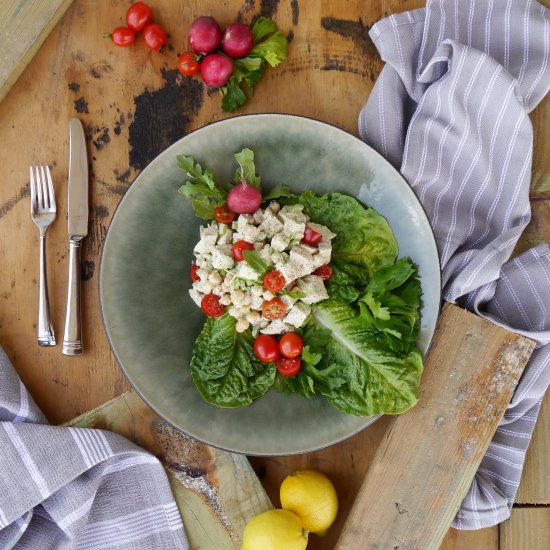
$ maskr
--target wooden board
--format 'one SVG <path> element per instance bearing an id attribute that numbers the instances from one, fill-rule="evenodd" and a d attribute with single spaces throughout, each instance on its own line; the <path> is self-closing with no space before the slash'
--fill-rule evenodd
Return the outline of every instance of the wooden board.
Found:
<path id="1" fill-rule="evenodd" d="M 51 31 L 70 5 L 73 0 L 0 0 L 0 62 L 0 101 L 4 98 L 38 50 Z"/>
<path id="2" fill-rule="evenodd" d="M 451 304 L 444 304 L 422 378 L 418 404 L 408 412 L 392 419 L 370 467 L 336 545 L 336 550 L 403 548 L 410 550 L 438 550 L 464 498 L 534 347 L 534 342 L 503 329 Z"/>
<path id="3" fill-rule="evenodd" d="M 191 550 L 239 550 L 242 545 L 242 535 L 245 525 L 253 516 L 271 508 L 271 503 L 245 456 L 225 452 L 207 446 L 177 431 L 152 411 L 135 392 L 130 391 L 109 402 L 70 421 L 68 425 L 79 427 L 105 429 L 122 435 L 157 456 L 165 467 L 178 507 L 183 519 Z"/>
<path id="4" fill-rule="evenodd" d="M 123 22 L 127 3 L 117 0 L 75 0 L 0 106 L 0 163 L 4 180 L 0 188 L 0 340 L 25 383 L 52 423 L 62 423 L 129 390 L 109 349 L 101 323 L 97 296 L 99 257 L 106 230 L 119 199 L 144 165 L 160 151 L 183 135 L 207 123 L 226 117 L 220 112 L 218 94 L 209 94 L 202 86 L 175 78 L 176 54 L 186 47 L 185 29 L 196 15 L 211 14 L 226 24 L 238 14 L 247 22 L 259 13 L 274 16 L 281 27 L 293 35 L 288 59 L 279 69 L 269 70 L 250 103 L 239 113 L 284 112 L 315 117 L 357 134 L 357 114 L 364 104 L 383 64 L 367 34 L 370 25 L 387 14 L 423 7 L 425 0 L 336 0 L 316 2 L 301 0 L 196 0 L 191 3 L 174 0 L 153 1 L 155 16 L 172 35 L 171 46 L 162 54 L 153 54 L 140 42 L 128 49 L 117 49 L 101 36 Z M 60 214 L 48 233 L 49 277 L 54 326 L 59 336 L 63 328 L 67 276 L 66 187 L 68 152 L 67 120 L 78 115 L 85 124 L 91 161 L 90 232 L 83 249 L 83 298 L 85 355 L 79 358 L 61 357 L 60 348 L 46 349 L 34 346 L 37 311 L 38 234 L 28 215 L 28 163 L 45 162 L 52 166 Z M 250 460 L 274 503 L 278 498 L 278 487 L 285 475 L 296 468 L 316 467 L 330 474 L 337 486 L 342 512 L 326 538 L 312 537 L 307 550 L 331 550 L 389 420 L 383 419 L 365 431 L 338 445 L 306 456 Z M 541 182 L 550 172 L 550 96 L 530 115 L 534 123 L 535 149 L 533 172 Z M 485 545 L 496 550 L 497 528 L 470 534 L 450 532 L 444 550 L 461 550 Z M 523 243 L 550 241 L 550 200 L 533 202 L 538 209 Z"/>
<path id="5" fill-rule="evenodd" d="M 518 507 L 513 509 L 510 519 L 502 524 L 500 528 L 500 550 L 547 550 L 550 546 L 550 507 L 537 508 L 531 507 Z"/>

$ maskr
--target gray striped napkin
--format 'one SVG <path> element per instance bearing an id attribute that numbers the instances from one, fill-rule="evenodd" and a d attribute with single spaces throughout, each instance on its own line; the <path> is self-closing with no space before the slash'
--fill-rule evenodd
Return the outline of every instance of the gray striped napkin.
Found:
<path id="1" fill-rule="evenodd" d="M 518 488 L 527 449 L 550 375 L 550 249 L 544 243 L 511 260 L 514 247 L 530 219 L 529 189 L 532 154 L 533 130 L 528 114 L 541 100 L 550 88 L 550 11 L 533 0 L 428 0 L 427 8 L 394 15 L 375 24 L 369 33 L 386 64 L 358 120 L 361 137 L 393 163 L 412 187 L 431 220 L 441 259 L 444 298 L 473 310 L 482 317 L 535 340 L 538 345 L 453 524 L 460 529 L 476 529 L 493 525 L 508 518 Z"/>
<path id="2" fill-rule="evenodd" d="M 66 548 L 86 550 L 125 549 L 131 550 L 170 549 L 189 549 L 179 513 L 162 466 L 157 459 L 118 435 L 100 430 L 55 427 L 49 425 L 20 380 L 2 349 L 0 347 L 0 549 L 14 548 L 23 549 Z"/>

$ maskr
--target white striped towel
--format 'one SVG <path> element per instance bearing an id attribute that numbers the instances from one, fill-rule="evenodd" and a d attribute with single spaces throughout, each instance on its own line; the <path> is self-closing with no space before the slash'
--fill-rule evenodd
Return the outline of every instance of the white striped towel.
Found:
<path id="1" fill-rule="evenodd" d="M 394 15 L 375 23 L 369 33 L 386 64 L 359 118 L 359 131 L 364 140 L 392 162 L 410 184 L 430 218 L 441 259 L 444 298 L 468 308 L 498 324 L 535 340 L 539 344 L 523 375 L 512 400 L 453 524 L 459 529 L 476 529 L 493 525 L 508 518 L 518 488 L 526 452 L 545 391 L 550 381 L 550 250 L 543 243 L 511 260 L 514 247 L 530 219 L 529 193 L 533 132 L 528 113 L 540 102 L 550 87 L 550 11 L 534 0 L 429 0 L 426 8 Z"/>

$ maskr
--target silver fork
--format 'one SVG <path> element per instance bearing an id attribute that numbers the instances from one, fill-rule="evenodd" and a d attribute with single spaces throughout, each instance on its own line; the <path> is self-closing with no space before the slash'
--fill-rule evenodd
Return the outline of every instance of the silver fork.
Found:
<path id="1" fill-rule="evenodd" d="M 55 346 L 56 342 L 51 321 L 47 280 L 46 253 L 46 232 L 48 227 L 54 220 L 56 216 L 56 205 L 54 191 L 49 167 L 39 166 L 35 167 L 36 181 L 30 166 L 31 217 L 40 230 L 40 268 L 38 334 L 38 346 Z"/>

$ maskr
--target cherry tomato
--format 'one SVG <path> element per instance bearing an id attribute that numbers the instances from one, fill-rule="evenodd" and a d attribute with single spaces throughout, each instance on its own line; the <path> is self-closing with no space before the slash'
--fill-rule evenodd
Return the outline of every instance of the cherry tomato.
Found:
<path id="1" fill-rule="evenodd" d="M 244 260 L 243 251 L 246 250 L 254 250 L 254 246 L 249 242 L 242 240 L 240 240 L 233 244 L 232 249 L 232 254 L 235 261 L 240 262 Z"/>
<path id="2" fill-rule="evenodd" d="M 225 306 L 219 303 L 219 296 L 212 294 L 206 294 L 202 299 L 201 304 L 201 308 L 203 312 L 212 317 L 219 317 L 224 314 L 225 310 Z"/>
<path id="3" fill-rule="evenodd" d="M 284 303 L 281 299 L 277 298 L 273 298 L 272 300 L 265 302 L 262 307 L 262 313 L 263 317 L 270 320 L 274 320 L 283 318 L 286 314 L 286 307 Z"/>
<path id="4" fill-rule="evenodd" d="M 323 280 L 325 281 L 331 278 L 333 274 L 333 271 L 331 267 L 327 265 L 323 265 L 316 269 L 313 273 L 313 275 L 315 275 L 319 277 Z"/>
<path id="5" fill-rule="evenodd" d="M 198 266 L 194 263 L 192 263 L 190 273 L 190 277 L 192 281 L 192 282 L 196 282 L 200 280 L 200 278 L 197 273 L 198 269 Z"/>
<path id="6" fill-rule="evenodd" d="M 301 368 L 301 361 L 299 357 L 293 358 L 288 358 L 280 356 L 277 360 L 276 365 L 277 370 L 282 376 L 286 377 L 290 377 L 294 376 L 300 372 Z"/>
<path id="7" fill-rule="evenodd" d="M 263 362 L 272 362 L 277 360 L 280 352 L 278 342 L 274 336 L 265 334 L 261 334 L 254 340 L 254 354 Z"/>
<path id="8" fill-rule="evenodd" d="M 166 44 L 167 36 L 165 31 L 159 25 L 154 23 L 149 23 L 143 30 L 143 37 L 148 47 L 152 50 L 157 51 Z"/>
<path id="9" fill-rule="evenodd" d="M 127 12 L 126 17 L 127 26 L 137 33 L 142 31 L 146 25 L 152 21 L 152 11 L 150 7 L 143 2 L 136 2 L 131 5 Z"/>
<path id="10" fill-rule="evenodd" d="M 131 29 L 124 27 L 116 27 L 110 36 L 113 43 L 117 46 L 122 47 L 126 47 L 131 45 L 135 40 L 136 36 L 135 32 Z"/>
<path id="11" fill-rule="evenodd" d="M 292 358 L 299 357 L 302 352 L 303 347 L 303 343 L 302 339 L 298 333 L 294 332 L 289 332 L 282 336 L 279 342 L 279 348 L 282 355 L 287 358 Z"/>
<path id="12" fill-rule="evenodd" d="M 271 292 L 277 292 L 283 289 L 286 283 L 284 276 L 278 271 L 270 271 L 264 276 L 263 280 L 263 284 L 266 289 Z"/>
<path id="13" fill-rule="evenodd" d="M 193 52 L 183 52 L 178 59 L 178 68 L 181 74 L 185 76 L 191 76 L 198 73 L 200 70 L 200 62 L 198 56 Z"/>
<path id="14" fill-rule="evenodd" d="M 302 238 L 303 242 L 311 246 L 317 245 L 322 239 L 322 235 L 314 230 L 308 226 L 306 226 L 303 239 Z"/>
<path id="15" fill-rule="evenodd" d="M 216 220 L 222 224 L 228 225 L 234 220 L 235 216 L 235 212 L 231 211 L 227 205 L 222 205 L 222 206 L 215 208 L 214 212 Z"/>

